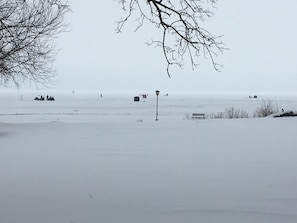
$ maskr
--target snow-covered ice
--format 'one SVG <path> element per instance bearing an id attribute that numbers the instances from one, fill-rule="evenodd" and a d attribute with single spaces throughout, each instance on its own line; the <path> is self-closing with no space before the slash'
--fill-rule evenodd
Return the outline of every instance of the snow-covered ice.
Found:
<path id="1" fill-rule="evenodd" d="M 80 223 L 114 223 L 118 222 L 131 223 L 186 223 L 190 222 L 213 223 L 267 223 L 297 223 L 297 145 L 296 134 L 297 118 L 269 118 L 187 120 L 185 115 L 197 112 L 210 113 L 223 111 L 228 107 L 244 109 L 250 113 L 261 104 L 261 99 L 249 99 L 248 97 L 224 95 L 218 96 L 210 95 L 159 95 L 159 121 L 155 121 L 155 95 L 151 94 L 145 101 L 133 102 L 133 95 L 104 94 L 101 99 L 97 93 L 55 93 L 56 101 L 33 101 L 36 92 L 26 93 L 0 92 L 0 223 L 7 223 Z M 273 97 L 280 108 L 291 109 L 297 108 L 297 97 Z"/>

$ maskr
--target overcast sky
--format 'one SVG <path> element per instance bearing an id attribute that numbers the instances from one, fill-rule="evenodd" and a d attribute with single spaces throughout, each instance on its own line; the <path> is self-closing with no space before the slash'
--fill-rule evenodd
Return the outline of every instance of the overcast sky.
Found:
<path id="1" fill-rule="evenodd" d="M 137 26 L 132 20 L 127 23 L 122 34 L 115 34 L 116 22 L 124 15 L 116 0 L 86 0 L 82 1 L 70 0 L 72 12 L 67 16 L 67 20 L 70 24 L 70 32 L 62 34 L 57 41 L 60 50 L 55 65 L 59 71 L 56 85 L 50 87 L 57 89 L 108 91 L 138 91 L 143 92 L 158 89 L 164 92 L 182 91 L 193 92 L 235 92 L 240 91 L 253 93 L 270 92 L 295 92 L 297 88 L 297 12 L 297 0 L 291 0 L 278 1 L 274 0 L 219 0 L 214 18 L 201 24 L 215 35 L 223 35 L 223 41 L 230 50 L 219 56 L 216 61 L 224 65 L 220 72 L 214 71 L 211 62 L 201 57 L 201 65 L 193 71 L 189 63 L 182 69 L 177 68 L 171 69 L 171 79 L 166 75 L 166 64 L 160 48 L 149 47 L 145 43 L 153 37 L 158 37 L 159 32 L 148 24 L 135 33 L 133 29 Z"/>

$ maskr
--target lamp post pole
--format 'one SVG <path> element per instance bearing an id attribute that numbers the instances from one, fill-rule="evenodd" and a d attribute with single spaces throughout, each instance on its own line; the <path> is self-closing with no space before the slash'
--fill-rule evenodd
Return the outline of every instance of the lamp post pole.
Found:
<path id="1" fill-rule="evenodd" d="M 158 90 L 156 90 L 156 97 L 157 95 L 156 102 L 156 117 L 155 121 L 158 121 L 158 98 L 160 91 Z"/>

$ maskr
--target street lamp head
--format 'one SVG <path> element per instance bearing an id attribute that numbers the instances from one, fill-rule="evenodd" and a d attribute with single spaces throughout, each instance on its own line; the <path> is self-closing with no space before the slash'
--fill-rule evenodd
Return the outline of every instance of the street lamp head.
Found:
<path id="1" fill-rule="evenodd" d="M 158 96 L 160 92 L 159 90 L 156 90 L 156 95 Z"/>

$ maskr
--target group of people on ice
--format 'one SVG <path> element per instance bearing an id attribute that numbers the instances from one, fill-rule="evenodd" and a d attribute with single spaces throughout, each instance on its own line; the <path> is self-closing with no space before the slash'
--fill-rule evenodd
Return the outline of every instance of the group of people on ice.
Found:
<path id="1" fill-rule="evenodd" d="M 55 100 L 53 96 L 48 96 L 47 94 L 46 98 L 41 95 L 40 96 L 39 98 L 37 95 L 37 98 L 36 96 L 34 100 L 43 101 L 46 99 L 48 101 L 54 101 Z"/>

